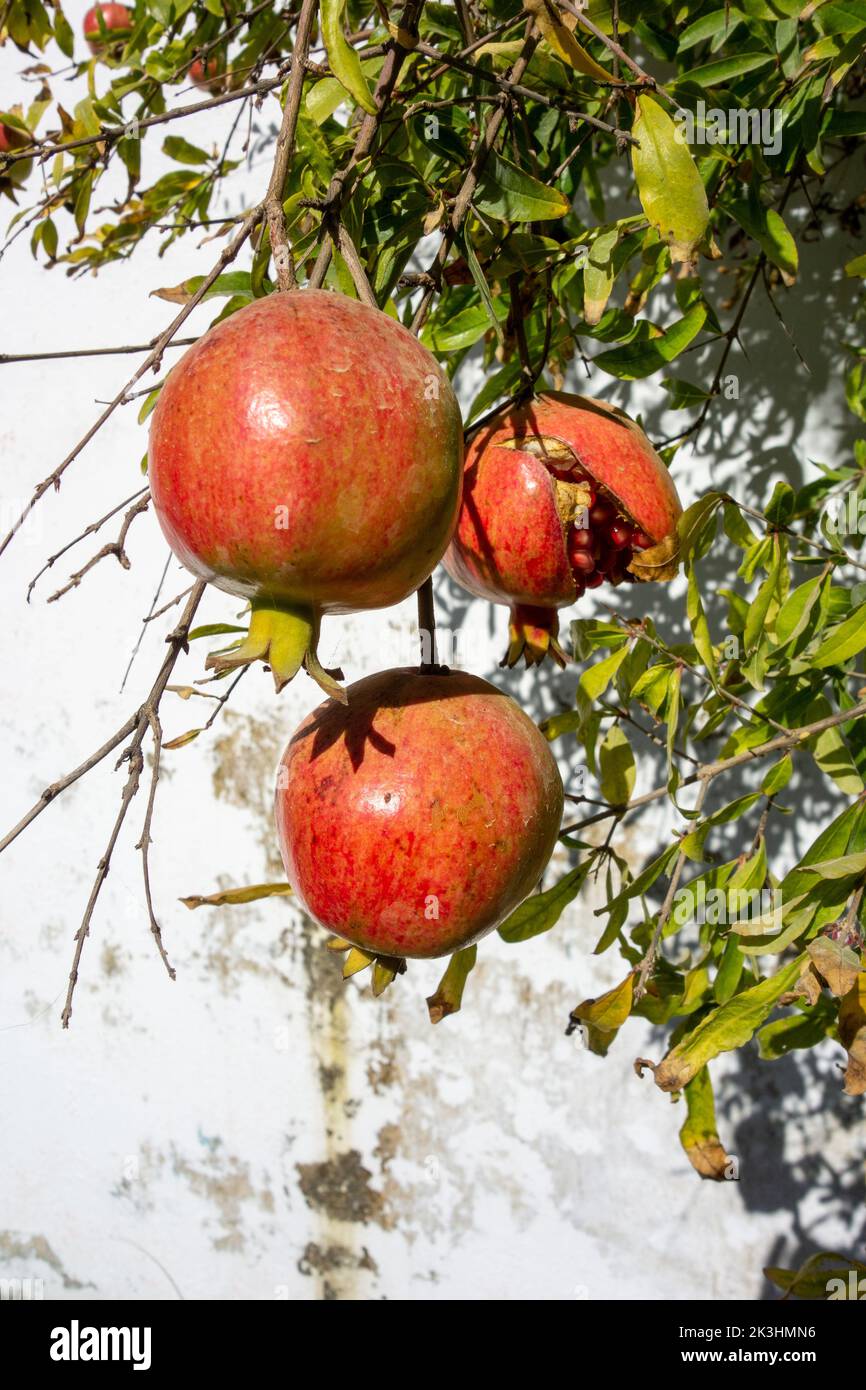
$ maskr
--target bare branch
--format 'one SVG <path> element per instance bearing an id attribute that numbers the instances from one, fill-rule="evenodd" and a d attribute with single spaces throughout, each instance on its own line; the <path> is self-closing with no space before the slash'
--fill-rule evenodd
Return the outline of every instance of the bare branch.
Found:
<path id="1" fill-rule="evenodd" d="M 181 651 L 187 649 L 190 626 L 206 586 L 202 580 L 195 584 L 177 628 L 167 637 L 170 650 L 164 659 L 147 699 L 132 718 L 133 738 L 122 753 L 117 766 L 128 761 L 129 773 L 121 797 L 121 805 L 111 831 L 106 849 L 97 867 L 97 871 L 81 924 L 75 934 L 75 947 L 66 998 L 61 1018 L 63 1028 L 67 1028 L 71 1017 L 73 997 L 85 940 L 89 934 L 90 925 L 102 886 L 108 874 L 112 855 L 131 803 L 138 789 L 144 762 L 142 748 L 147 731 L 154 729 L 160 702 Z M 147 839 L 153 808 L 149 805 L 142 842 Z M 164 960 L 158 925 L 154 934 Z M 0 843 L 0 852 L 8 840 Z M 152 931 L 154 921 L 150 905 Z"/>
<path id="2" fill-rule="evenodd" d="M 49 570 L 59 558 L 90 535 L 95 533 L 108 521 L 124 508 L 144 496 L 149 490 L 145 487 L 118 504 L 102 517 L 88 526 L 85 530 L 48 559 L 40 570 L 30 582 L 27 592 L 27 601 L 29 602 L 34 588 L 41 576 Z"/>
<path id="3" fill-rule="evenodd" d="M 67 583 L 48 598 L 47 602 L 51 603 L 58 600 L 71 590 L 78 587 L 85 576 L 102 560 L 112 555 L 116 557 L 121 567 L 127 571 L 130 567 L 130 561 L 125 549 L 125 544 L 128 533 L 136 517 L 148 509 L 150 501 L 150 492 L 146 491 L 133 504 L 126 513 L 116 540 L 105 545 L 78 571 L 72 575 Z"/>

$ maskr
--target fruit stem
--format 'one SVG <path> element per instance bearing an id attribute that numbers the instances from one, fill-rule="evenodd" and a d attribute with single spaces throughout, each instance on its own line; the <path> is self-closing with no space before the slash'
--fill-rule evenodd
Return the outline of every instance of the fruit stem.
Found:
<path id="1" fill-rule="evenodd" d="M 433 594 L 432 576 L 429 576 L 417 590 L 418 625 L 421 648 L 421 667 L 422 671 L 438 666 L 436 634 L 435 612 Z"/>
<path id="2" fill-rule="evenodd" d="M 209 654 L 206 667 L 221 673 L 261 660 L 271 667 L 277 693 L 295 676 L 302 666 L 328 695 L 347 703 L 346 691 L 338 682 L 343 678 L 341 671 L 328 672 L 320 665 L 316 651 L 319 635 L 320 615 L 311 607 L 266 599 L 252 599 L 250 626 L 246 639 L 238 646 Z"/>

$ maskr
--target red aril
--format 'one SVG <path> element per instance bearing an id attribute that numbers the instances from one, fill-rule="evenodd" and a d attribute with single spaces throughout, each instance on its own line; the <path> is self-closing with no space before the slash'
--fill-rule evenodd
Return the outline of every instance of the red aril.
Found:
<path id="1" fill-rule="evenodd" d="M 522 654 L 529 665 L 541 662 L 549 652 L 561 666 L 569 660 L 558 643 L 558 612 L 603 581 L 670 579 L 675 571 L 673 532 L 682 509 L 666 466 L 640 428 L 622 412 L 602 401 L 550 391 L 523 405 L 504 409 L 476 433 L 466 453 L 463 500 L 457 530 L 444 562 L 451 575 L 472 593 L 511 607 L 510 644 L 503 664 L 514 665 Z M 637 556 L 650 548 L 652 563 Z"/>
<path id="2" fill-rule="evenodd" d="M 317 660 L 316 647 L 321 614 L 387 607 L 412 594 L 433 570 L 450 540 L 459 506 L 462 474 L 462 424 L 451 385 L 427 350 L 395 320 L 340 294 L 304 289 L 262 298 L 211 328 L 170 372 L 152 417 L 148 468 L 155 508 L 167 541 L 183 564 L 196 575 L 251 602 L 249 638 L 237 649 L 211 656 L 207 664 L 223 671 L 260 658 L 270 664 L 278 690 L 303 666 L 330 693 L 343 693 Z"/>
<path id="3" fill-rule="evenodd" d="M 347 706 L 329 699 L 302 722 L 284 752 L 278 772 L 274 814 L 287 875 L 303 906 L 323 927 L 371 955 L 390 957 L 434 957 L 448 954 L 479 939 L 502 922 L 535 888 L 557 841 L 563 806 L 562 783 L 548 744 L 534 724 L 511 698 L 477 676 L 441 669 L 430 675 L 413 670 L 388 670 L 351 685 Z"/>

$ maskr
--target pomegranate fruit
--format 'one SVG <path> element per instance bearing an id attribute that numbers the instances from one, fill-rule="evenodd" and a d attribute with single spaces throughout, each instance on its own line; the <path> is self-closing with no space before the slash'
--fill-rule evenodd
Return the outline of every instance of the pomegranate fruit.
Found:
<path id="1" fill-rule="evenodd" d="M 190 66 L 188 70 L 188 76 L 193 85 L 202 90 L 207 91 L 215 95 L 221 93 L 225 87 L 225 74 L 219 59 L 215 54 L 205 59 L 199 57 Z"/>
<path id="2" fill-rule="evenodd" d="M 19 159 L 0 170 L 0 191 L 5 190 L 14 200 L 14 192 L 26 179 L 32 167 L 32 159 Z M 31 138 L 26 132 L 5 123 L 0 123 L 0 154 L 15 152 L 31 143 Z"/>
<path id="3" fill-rule="evenodd" d="M 83 24 L 84 35 L 91 52 L 95 54 L 103 53 L 109 48 L 125 42 L 131 34 L 133 26 L 133 13 L 125 5 L 117 3 L 97 3 L 86 13 Z"/>
<path id="4" fill-rule="evenodd" d="M 343 699 L 343 690 L 319 664 L 316 649 L 321 614 L 387 607 L 405 599 L 428 577 L 448 546 L 459 508 L 462 477 L 462 424 L 453 389 L 431 355 L 406 329 L 385 314 L 338 294 L 313 289 L 274 294 L 247 306 L 208 331 L 170 372 L 152 417 L 148 468 L 156 513 L 171 549 L 192 573 L 251 602 L 249 638 L 236 650 L 211 655 L 208 665 L 222 671 L 260 659 L 270 663 L 278 691 L 303 666 L 325 689 Z"/>
<path id="5" fill-rule="evenodd" d="M 563 807 L 562 782 L 548 745 L 532 721 L 510 697 L 475 675 L 438 669 L 429 675 L 414 669 L 389 670 L 363 679 L 350 687 L 348 707 L 329 699 L 309 715 L 290 740 L 280 763 L 275 801 L 276 826 L 288 878 L 304 907 L 322 926 L 373 956 L 421 958 L 443 956 L 474 942 L 500 924 L 534 889 L 556 843 Z"/>
<path id="6" fill-rule="evenodd" d="M 466 453 L 462 505 L 456 533 L 443 562 L 451 575 L 473 594 L 511 606 L 510 645 L 503 664 L 514 665 L 522 654 L 528 665 L 540 663 L 549 652 L 561 666 L 569 660 L 558 643 L 558 609 L 573 604 L 589 588 L 631 580 L 668 579 L 675 572 L 673 532 L 682 509 L 667 469 L 641 429 L 620 410 L 602 401 L 551 391 L 521 406 L 507 408 L 477 433 Z"/>

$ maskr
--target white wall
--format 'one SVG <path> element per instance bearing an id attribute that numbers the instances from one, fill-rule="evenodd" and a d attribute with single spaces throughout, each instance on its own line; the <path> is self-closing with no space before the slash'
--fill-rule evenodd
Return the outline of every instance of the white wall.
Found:
<path id="1" fill-rule="evenodd" d="M 319 692 L 302 676 L 276 700 L 266 674 L 254 672 L 210 735 L 164 758 L 152 861 L 158 910 L 178 981 L 169 983 L 149 939 L 135 849 L 145 798 L 135 804 L 95 915 L 69 1033 L 58 1022 L 76 928 L 117 807 L 123 776 L 106 764 L 54 804 L 3 857 L 0 908 L 0 1276 L 42 1279 L 46 1298 L 670 1299 L 760 1297 L 762 1268 L 827 1245 L 851 1246 L 862 1196 L 862 1141 L 853 1134 L 854 1104 L 839 1097 L 838 1048 L 826 1043 L 817 1062 L 738 1060 L 718 1069 L 722 1133 L 742 1164 L 740 1181 L 717 1186 L 699 1181 L 677 1146 L 682 1110 L 631 1071 L 634 1056 L 659 1054 L 660 1041 L 640 1022 L 629 1027 L 603 1062 L 563 1036 L 569 1008 L 622 975 L 615 958 L 591 956 L 598 925 L 584 896 L 553 933 L 518 948 L 487 940 L 460 1015 L 431 1030 L 424 1002 L 441 973 L 436 963 L 418 963 L 378 1002 L 362 981 L 343 985 L 320 930 L 279 899 L 244 909 L 187 911 L 177 898 L 279 874 L 270 818 L 271 780 L 279 749 Z M 164 564 L 165 548 L 152 515 L 134 524 L 129 574 L 108 560 L 57 605 L 44 600 L 100 542 L 93 538 L 43 579 L 28 607 L 25 588 L 45 557 L 136 487 L 146 440 L 131 405 L 116 413 L 0 563 L 3 606 L 1 829 L 9 827 L 53 778 L 77 763 L 131 712 L 153 679 L 171 614 L 148 630 L 124 694 L 118 686 Z M 808 383 L 764 304 L 756 305 L 739 403 L 724 407 L 720 430 L 674 466 L 686 500 L 712 482 L 747 488 L 749 471 L 769 465 L 795 475 L 810 455 L 830 459 L 847 426 L 832 354 L 844 331 L 852 289 L 815 278 L 824 251 L 816 244 L 786 310 L 815 373 Z M 78 281 L 36 267 L 22 238 L 0 263 L 4 353 L 149 340 L 174 312 L 149 292 L 209 268 L 216 249 L 189 239 L 159 262 L 153 240 L 127 264 Z M 3 516 L 64 456 L 140 359 L 102 358 L 0 367 Z M 343 662 L 349 677 L 415 658 L 413 606 L 326 624 L 321 656 Z M 471 603 L 462 640 L 473 668 L 522 695 L 536 714 L 568 700 L 575 676 L 500 676 L 506 612 Z M 655 385 L 628 393 L 601 376 L 589 388 L 638 410 L 658 401 Z M 169 696 L 162 710 L 168 738 L 199 722 L 200 710 Z M 0 51 L 3 105 L 14 99 L 25 58 Z M 200 611 L 202 621 L 231 617 L 232 601 L 213 593 Z M 651 820 L 623 846 L 638 853 L 664 831 Z M 183 683 L 201 674 L 204 642 L 176 670 Z M 184 131 L 193 140 L 218 139 L 223 120 Z M 268 173 L 261 160 L 242 185 L 257 195 Z M 682 416 L 653 417 L 656 435 L 673 432 Z M 456 591 L 438 579 L 442 615 L 451 611 Z M 165 596 L 185 586 L 173 564 Z M 199 332 L 213 317 L 209 305 L 193 319 Z M 641 787 L 653 786 L 658 769 L 643 768 Z"/>

